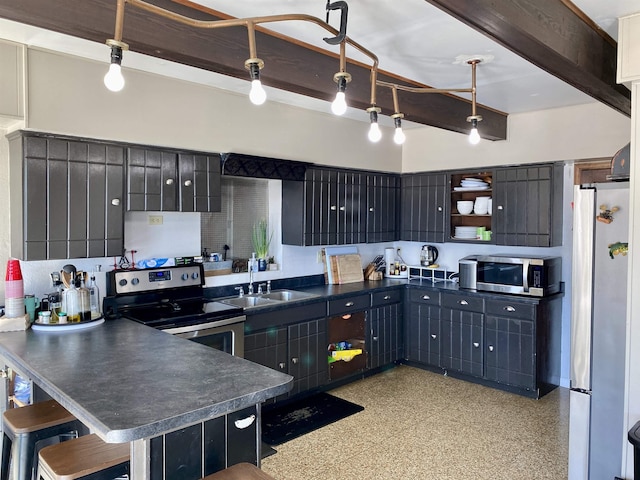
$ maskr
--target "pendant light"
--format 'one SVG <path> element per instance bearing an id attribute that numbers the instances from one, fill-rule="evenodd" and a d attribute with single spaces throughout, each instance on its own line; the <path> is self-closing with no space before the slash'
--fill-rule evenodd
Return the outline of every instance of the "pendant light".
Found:
<path id="1" fill-rule="evenodd" d="M 378 113 L 382 110 L 378 107 L 373 106 L 367 109 L 367 112 L 369 112 L 370 118 L 370 128 L 368 134 L 368 138 L 371 142 L 376 143 L 381 139 L 382 135 L 378 123 Z"/>
<path id="2" fill-rule="evenodd" d="M 245 68 L 250 71 L 251 87 L 249 95 L 250 101 L 255 105 L 261 105 L 266 101 L 267 95 L 260 81 L 260 70 L 264 67 L 264 62 L 258 58 L 251 58 L 245 61 Z"/>

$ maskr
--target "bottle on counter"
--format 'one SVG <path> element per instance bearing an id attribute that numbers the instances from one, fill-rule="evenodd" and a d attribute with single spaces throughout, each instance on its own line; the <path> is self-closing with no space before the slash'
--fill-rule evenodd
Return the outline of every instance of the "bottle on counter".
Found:
<path id="1" fill-rule="evenodd" d="M 84 276 L 80 276 L 80 287 L 78 288 L 79 298 L 80 315 L 81 321 L 87 321 L 91 320 L 91 308 L 90 293 L 88 289 L 85 284 Z"/>
<path id="2" fill-rule="evenodd" d="M 95 278 L 95 273 L 92 271 L 89 284 L 87 288 L 88 288 L 90 300 L 90 309 L 91 319 L 94 320 L 100 317 L 101 313 L 99 297 L 99 290 Z"/>
<path id="3" fill-rule="evenodd" d="M 67 321 L 70 323 L 78 323 L 81 321 L 80 300 L 80 294 L 73 281 L 71 282 L 69 288 L 62 292 L 62 300 L 61 311 L 67 312 Z M 56 313 L 56 324 L 57 322 L 57 311 Z"/>

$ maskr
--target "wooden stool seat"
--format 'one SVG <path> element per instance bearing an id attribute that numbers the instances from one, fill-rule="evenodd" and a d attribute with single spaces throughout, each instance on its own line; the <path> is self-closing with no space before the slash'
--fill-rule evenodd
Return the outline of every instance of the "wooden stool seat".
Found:
<path id="1" fill-rule="evenodd" d="M 40 450 L 38 470 L 40 478 L 47 480 L 72 480 L 81 478 L 92 479 L 112 478 L 129 473 L 130 447 L 128 443 L 117 444 L 103 442 L 95 433 L 46 447 Z"/>
<path id="2" fill-rule="evenodd" d="M 76 435 L 84 427 L 79 421 L 55 400 L 48 400 L 31 405 L 7 410 L 3 415 L 3 425 L 2 462 L 0 468 L 0 480 L 7 480 L 10 475 L 9 468 L 15 471 L 10 477 L 20 480 L 32 480 L 37 450 L 42 440 L 49 439 L 58 441 L 56 437 L 61 435 L 72 434 Z"/>
<path id="3" fill-rule="evenodd" d="M 249 463 L 239 463 L 223 470 L 207 476 L 203 480 L 276 480 L 258 468 L 254 465 Z"/>

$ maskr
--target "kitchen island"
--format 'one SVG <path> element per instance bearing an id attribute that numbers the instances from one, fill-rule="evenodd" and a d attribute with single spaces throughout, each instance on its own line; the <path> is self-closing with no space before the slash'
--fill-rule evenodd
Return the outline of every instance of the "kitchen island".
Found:
<path id="1" fill-rule="evenodd" d="M 260 404 L 268 399 L 287 392 L 292 387 L 292 377 L 265 367 L 202 345 L 121 318 L 78 331 L 28 331 L 0 333 L 0 357 L 4 366 L 12 368 L 32 381 L 47 394 L 66 408 L 94 433 L 108 443 L 131 442 L 131 472 L 133 480 L 157 479 L 156 470 L 164 471 L 170 452 L 164 455 L 164 448 L 159 449 L 160 457 L 152 451 L 152 444 L 163 444 L 174 432 L 184 432 L 193 427 L 206 441 L 209 422 L 251 407 L 254 415 L 234 421 L 240 429 L 253 424 L 255 444 L 246 446 L 259 452 L 260 426 Z M 205 469 L 201 474 L 210 473 L 204 466 L 208 461 L 205 451 L 204 459 L 188 451 L 187 458 L 200 459 L 200 465 L 187 465 L 187 470 Z M 224 452 L 214 452 L 214 456 L 225 455 L 226 446 L 214 441 L 213 448 Z M 193 478 L 204 476 L 198 473 Z M 185 480 L 191 477 L 182 475 Z"/>

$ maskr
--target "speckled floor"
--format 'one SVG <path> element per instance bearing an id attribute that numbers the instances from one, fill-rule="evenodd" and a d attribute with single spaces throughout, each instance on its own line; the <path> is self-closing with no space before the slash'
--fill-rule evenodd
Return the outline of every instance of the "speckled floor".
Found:
<path id="1" fill-rule="evenodd" d="M 464 480 L 567 479 L 569 389 L 558 388 L 537 401 L 407 366 L 400 366 L 391 370 L 331 391 L 334 395 L 365 406 L 364 411 L 276 447 L 277 453 L 263 460 L 262 469 L 278 480 L 331 480 L 354 479 L 396 480 L 402 479 L 421 480 Z"/>

